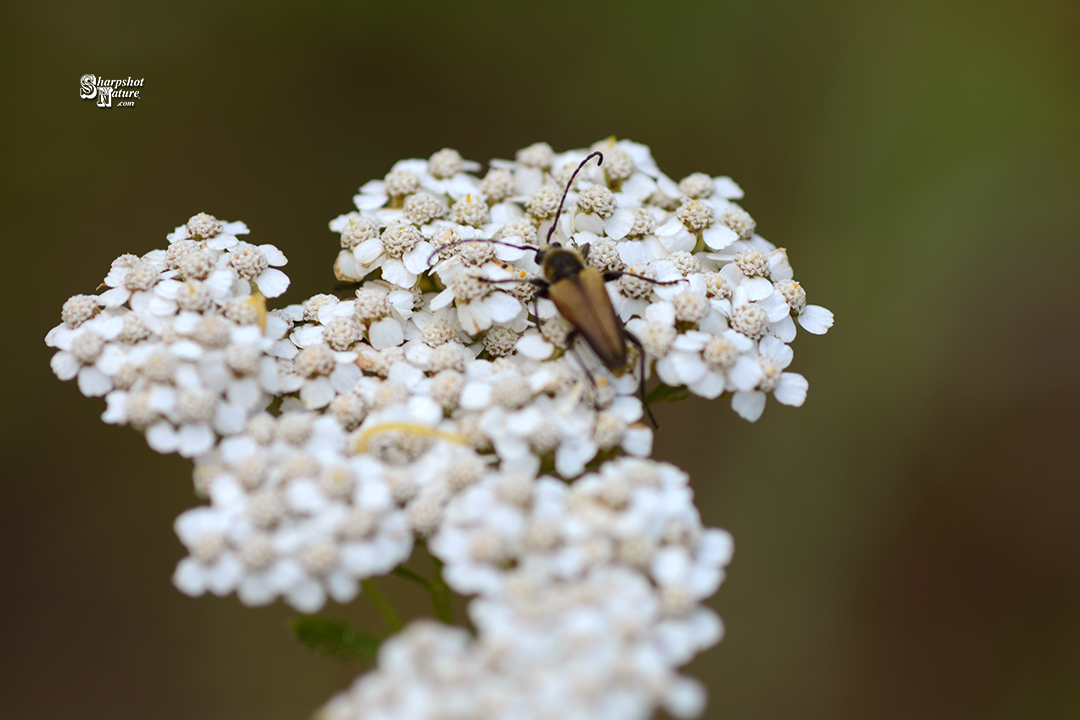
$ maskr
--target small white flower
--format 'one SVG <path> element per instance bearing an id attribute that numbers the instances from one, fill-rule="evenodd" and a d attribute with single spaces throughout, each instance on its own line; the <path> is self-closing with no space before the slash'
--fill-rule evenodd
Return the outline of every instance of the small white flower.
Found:
<path id="1" fill-rule="evenodd" d="M 228 249 L 219 261 L 219 263 L 232 269 L 241 280 L 254 283 L 262 295 L 268 298 L 278 297 L 286 291 L 289 285 L 289 277 L 276 268 L 287 264 L 287 257 L 272 244 L 254 245 L 242 241 Z"/>
<path id="2" fill-rule="evenodd" d="M 777 338 L 769 336 L 760 341 L 758 362 L 761 368 L 761 378 L 755 390 L 742 389 L 732 395 L 732 407 L 735 412 L 748 421 L 753 422 L 759 418 L 764 410 L 767 393 L 772 392 L 775 398 L 783 404 L 799 407 L 805 400 L 808 384 L 803 375 L 783 371 L 793 359 L 793 354 L 789 347 Z"/>

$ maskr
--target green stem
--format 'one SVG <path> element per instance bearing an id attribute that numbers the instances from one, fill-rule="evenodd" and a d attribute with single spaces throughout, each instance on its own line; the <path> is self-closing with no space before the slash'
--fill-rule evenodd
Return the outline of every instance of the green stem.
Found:
<path id="1" fill-rule="evenodd" d="M 396 633 L 402 629 L 403 625 L 400 619 L 384 595 L 370 578 L 361 581 L 361 586 L 365 595 L 368 597 L 390 629 L 391 633 Z"/>
<path id="2" fill-rule="evenodd" d="M 398 567 L 393 570 L 392 574 L 412 582 L 423 587 L 430 595 L 432 592 L 431 582 L 425 577 L 404 567 Z"/>
<path id="3" fill-rule="evenodd" d="M 452 616 L 451 591 L 441 577 L 442 564 L 437 558 L 433 558 L 435 565 L 435 580 L 430 580 L 415 572 L 403 567 L 396 568 L 392 574 L 414 583 L 424 588 L 428 593 L 432 600 L 436 617 L 441 622 L 445 624 L 453 624 Z"/>
<path id="4" fill-rule="evenodd" d="M 434 567 L 434 578 L 431 582 L 431 592 L 437 619 L 446 624 L 453 624 L 451 599 L 452 599 L 450 588 L 446 584 L 442 577 L 443 563 L 437 558 L 432 556 Z"/>

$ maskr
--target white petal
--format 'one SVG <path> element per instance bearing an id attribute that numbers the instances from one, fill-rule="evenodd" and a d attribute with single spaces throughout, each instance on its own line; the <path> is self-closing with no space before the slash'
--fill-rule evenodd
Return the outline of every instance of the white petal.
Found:
<path id="1" fill-rule="evenodd" d="M 150 448 L 162 454 L 168 454 L 176 451 L 179 441 L 176 432 L 168 422 L 161 421 L 149 427 L 146 432 L 146 439 Z"/>
<path id="2" fill-rule="evenodd" d="M 235 587 L 240 578 L 243 569 L 238 560 L 230 554 L 222 557 L 211 567 L 207 579 L 207 587 L 214 595 L 223 596 L 231 592 Z"/>
<path id="3" fill-rule="evenodd" d="M 706 373 L 703 377 L 696 382 L 688 385 L 688 389 L 695 394 L 706 399 L 714 399 L 720 395 L 725 389 L 725 379 L 721 372 L 711 371 Z"/>
<path id="4" fill-rule="evenodd" d="M 686 676 L 676 676 L 667 687 L 662 702 L 665 711 L 678 720 L 688 720 L 699 717 L 702 713 L 706 705 L 707 695 L 703 685 L 698 681 Z"/>
<path id="5" fill-rule="evenodd" d="M 599 235 L 603 233 L 605 229 L 604 221 L 599 215 L 592 213 L 578 213 L 574 219 L 574 226 L 577 231 L 581 231 L 590 232 Z"/>
<path id="6" fill-rule="evenodd" d="M 62 323 L 51 329 L 45 338 L 45 342 L 48 346 L 61 349 L 69 349 L 73 335 L 72 330 Z"/>
<path id="7" fill-rule="evenodd" d="M 204 286 L 208 289 L 211 295 L 215 300 L 223 303 L 231 297 L 234 280 L 234 276 L 232 271 L 228 269 L 221 269 L 213 272 L 210 275 L 204 282 Z"/>
<path id="8" fill-rule="evenodd" d="M 458 320 L 464 330 L 471 335 L 476 335 L 491 326 L 491 322 L 490 313 L 487 311 L 482 302 L 473 302 L 457 306 L 457 314 Z"/>
<path id="9" fill-rule="evenodd" d="M 702 237 L 706 245 L 713 250 L 720 250 L 729 246 L 740 238 L 737 233 L 721 223 L 715 223 L 702 232 Z"/>
<path id="10" fill-rule="evenodd" d="M 169 300 L 174 300 L 177 296 L 183 284 L 176 280 L 166 280 L 159 283 L 154 289 L 154 295 Z"/>
<path id="11" fill-rule="evenodd" d="M 430 300 L 429 309 L 433 312 L 448 307 L 453 304 L 455 298 L 453 292 L 449 288 L 444 290 Z"/>
<path id="12" fill-rule="evenodd" d="M 658 188 L 663 194 L 670 198 L 675 199 L 681 198 L 682 194 L 677 183 L 675 183 L 669 176 L 659 171 L 656 177 Z"/>
<path id="13" fill-rule="evenodd" d="M 198 597 L 206 592 L 205 581 L 205 575 L 200 563 L 193 558 L 188 557 L 180 561 L 172 577 L 173 583 L 181 592 L 192 597 Z"/>
<path id="14" fill-rule="evenodd" d="M 793 350 L 779 339 L 775 337 L 770 336 L 762 339 L 759 346 L 759 350 L 761 354 L 772 359 L 775 364 L 781 369 L 786 368 L 793 361 Z"/>
<path id="15" fill-rule="evenodd" d="M 391 317 L 387 317 L 372 323 L 368 331 L 368 338 L 373 348 L 377 350 L 396 346 L 404 343 L 404 329 L 399 321 Z"/>
<path id="16" fill-rule="evenodd" d="M 313 613 L 320 609 L 325 603 L 326 595 L 322 586 L 313 580 L 308 579 L 287 594 L 287 600 L 294 608 L 304 613 Z"/>
<path id="17" fill-rule="evenodd" d="M 746 291 L 747 297 L 750 301 L 754 301 L 763 300 L 773 294 L 774 290 L 772 283 L 768 280 L 764 278 L 751 278 L 745 280 L 741 283 L 741 287 Z"/>
<path id="18" fill-rule="evenodd" d="M 318 409 L 326 406 L 333 400 L 336 394 L 328 378 L 322 377 L 318 377 L 304 383 L 300 391 L 300 399 L 308 409 Z"/>
<path id="19" fill-rule="evenodd" d="M 771 328 L 772 333 L 779 339 L 787 344 L 793 341 L 796 336 L 796 327 L 794 319 L 789 314 L 773 324 Z"/>
<path id="20" fill-rule="evenodd" d="M 169 346 L 169 352 L 174 356 L 186 360 L 198 360 L 203 354 L 203 347 L 199 344 L 190 340 L 181 340 L 174 343 Z"/>
<path id="21" fill-rule="evenodd" d="M 667 326 L 674 326 L 676 318 L 674 306 L 671 302 L 654 302 L 646 310 L 645 315 L 645 319 L 652 323 Z"/>
<path id="22" fill-rule="evenodd" d="M 688 252 L 693 251 L 697 243 L 697 236 L 685 229 L 683 229 L 673 235 L 661 238 L 661 242 L 664 248 L 670 253 L 682 251 Z"/>
<path id="23" fill-rule="evenodd" d="M 286 359 L 291 359 L 295 357 L 299 351 L 294 343 L 287 339 L 283 339 L 276 342 L 267 352 L 269 356 Z"/>
<path id="24" fill-rule="evenodd" d="M 714 528 L 704 530 L 700 538 L 697 554 L 701 562 L 716 567 L 723 567 L 729 564 L 733 556 L 734 550 L 733 536 L 725 530 Z"/>
<path id="25" fill-rule="evenodd" d="M 657 189 L 656 183 L 653 179 L 643 172 L 635 172 L 623 182 L 618 193 L 632 198 L 639 202 L 643 201 L 650 197 Z M 658 172 L 654 165 L 653 170 Z"/>
<path id="26" fill-rule="evenodd" d="M 279 390 L 279 377 L 277 363 L 270 357 L 264 357 L 260 363 L 258 378 L 259 384 L 267 393 L 274 394 L 278 394 Z"/>
<path id="27" fill-rule="evenodd" d="M 782 293 L 778 291 L 774 291 L 770 295 L 759 302 L 759 306 L 763 308 L 767 314 L 769 322 L 773 323 L 777 323 L 783 320 L 783 318 L 790 315 L 790 307 L 784 298 Z"/>
<path id="28" fill-rule="evenodd" d="M 417 274 L 421 274 L 429 268 L 428 261 L 435 249 L 432 245 L 425 241 L 421 241 L 411 250 L 403 254 L 402 259 L 406 268 L 411 272 Z"/>
<path id="29" fill-rule="evenodd" d="M 338 603 L 345 604 L 354 599 L 359 594 L 359 585 L 357 581 L 342 572 L 338 571 L 330 574 L 326 579 L 327 588 L 331 597 Z"/>
<path id="30" fill-rule="evenodd" d="M 650 568 L 650 573 L 657 582 L 662 585 L 670 585 L 683 582 L 690 570 L 691 560 L 686 549 L 681 546 L 667 546 L 655 552 Z"/>
<path id="31" fill-rule="evenodd" d="M 656 361 L 656 371 L 662 382 L 671 387 L 677 387 L 683 384 L 679 375 L 677 368 L 671 359 L 672 355 L 669 355 Z"/>
<path id="32" fill-rule="evenodd" d="M 102 353 L 95 362 L 95 367 L 103 373 L 110 376 L 114 376 L 126 362 L 126 355 L 120 348 L 110 344 L 105 347 Z"/>
<path id="33" fill-rule="evenodd" d="M 356 207 L 362 211 L 375 209 L 383 207 L 389 199 L 388 195 L 384 193 L 375 193 L 369 194 L 365 193 L 354 196 L 353 200 Z"/>
<path id="34" fill-rule="evenodd" d="M 488 406 L 491 401 L 491 386 L 485 383 L 477 382 L 471 382 L 466 384 L 461 393 L 460 404 L 463 409 L 481 409 Z"/>
<path id="35" fill-rule="evenodd" d="M 305 348 L 322 343 L 325 338 L 325 329 L 323 326 L 311 324 L 313 325 L 304 325 L 296 328 L 290 336 L 291 341 L 299 348 Z"/>
<path id="36" fill-rule="evenodd" d="M 426 370 L 430 368 L 430 359 L 433 349 L 432 347 L 422 342 L 416 342 L 410 341 L 405 344 L 406 352 L 406 360 L 411 364 Z"/>
<path id="37" fill-rule="evenodd" d="M 785 249 L 776 249 L 769 253 L 768 257 L 769 271 L 770 277 L 774 280 L 793 279 L 793 271 Z"/>
<path id="38" fill-rule="evenodd" d="M 395 290 L 388 293 L 387 300 L 393 312 L 400 316 L 399 319 L 404 320 L 409 318 L 413 315 L 414 309 L 414 302 L 413 293 L 409 290 Z"/>
<path id="39" fill-rule="evenodd" d="M 676 337 L 672 345 L 673 350 L 685 352 L 695 352 L 700 353 L 707 345 L 711 339 L 711 333 L 692 330 L 680 334 Z"/>
<path id="40" fill-rule="evenodd" d="M 330 374 L 330 382 L 337 392 L 342 393 L 348 392 L 362 376 L 362 372 L 358 366 L 353 363 L 346 363 L 342 364 L 338 364 L 334 371 Z"/>
<path id="41" fill-rule="evenodd" d="M 658 227 L 655 233 L 658 237 L 665 238 L 673 236 L 686 229 L 682 222 L 677 217 L 673 217 Z"/>
<path id="42" fill-rule="evenodd" d="M 744 193 L 740 186 L 727 176 L 719 176 L 713 178 L 715 185 L 714 195 L 722 198 L 738 200 L 744 198 Z"/>
<path id="43" fill-rule="evenodd" d="M 359 217 L 359 214 L 350 212 L 352 213 L 341 214 L 329 222 L 328 226 L 331 231 L 337 233 L 341 233 L 348 225 L 353 218 Z"/>
<path id="44" fill-rule="evenodd" d="M 786 405 L 798 407 L 804 403 L 808 388 L 808 383 L 804 376 L 797 373 L 783 372 L 773 394 L 776 400 Z"/>
<path id="45" fill-rule="evenodd" d="M 495 244 L 495 253 L 497 258 L 509 262 L 513 262 L 526 257 L 530 252 L 530 250 L 524 250 L 520 248 L 507 246 L 508 245 Z M 524 243 L 524 239 L 517 236 L 508 236 L 502 240 L 512 243 Z"/>
<path id="46" fill-rule="evenodd" d="M 732 409 L 741 417 L 750 422 L 755 422 L 762 414 L 764 410 L 766 401 L 766 396 L 763 392 L 751 391 L 749 392 L 741 391 L 735 393 L 732 397 Z"/>
<path id="47" fill-rule="evenodd" d="M 626 235 L 633 226 L 635 219 L 635 214 L 631 208 L 619 208 L 604 222 L 604 229 L 607 236 L 615 240 L 619 240 L 626 237 Z"/>
<path id="48" fill-rule="evenodd" d="M 334 267 L 335 273 L 339 280 L 356 282 L 362 280 L 370 270 L 359 263 L 351 250 L 341 250 L 335 262 Z"/>
<path id="49" fill-rule="evenodd" d="M 113 389 L 111 379 L 95 367 L 91 366 L 87 366 L 78 371 L 78 386 L 81 393 L 87 397 L 99 397 L 104 395 Z"/>
<path id="50" fill-rule="evenodd" d="M 496 292 L 484 299 L 483 303 L 490 314 L 492 320 L 501 324 L 506 324 L 510 322 L 522 312 L 523 306 L 517 298 L 506 293 L 500 292 Z"/>
<path id="51" fill-rule="evenodd" d="M 384 247 L 381 238 L 376 237 L 364 241 L 352 249 L 355 260 L 364 267 L 369 267 L 378 259 L 384 256 Z"/>
<path id="52" fill-rule="evenodd" d="M 79 370 L 80 364 L 70 352 L 62 351 L 54 354 L 50 361 L 50 365 L 55 375 L 61 380 L 66 381 L 75 377 Z"/>
<path id="53" fill-rule="evenodd" d="M 382 267 L 382 275 L 384 280 L 400 287 L 407 288 L 411 288 L 416 284 L 417 278 L 417 273 L 410 271 L 402 260 L 393 258 L 386 260 Z"/>
<path id="54" fill-rule="evenodd" d="M 159 385 L 154 385 L 151 390 L 148 404 L 151 409 L 159 413 L 167 413 L 171 411 L 176 399 L 176 391 L 171 387 Z"/>
<path id="55" fill-rule="evenodd" d="M 628 428 L 621 444 L 622 449 L 629 454 L 639 457 L 647 457 L 651 454 L 653 441 L 653 432 L 647 427 L 640 425 L 635 425 Z"/>
<path id="56" fill-rule="evenodd" d="M 708 366 L 702 359 L 701 355 L 681 352 L 672 352 L 663 360 L 669 360 L 674 366 L 680 382 L 676 384 L 688 385 L 700 380 L 708 370 Z"/>
<path id="57" fill-rule="evenodd" d="M 118 307 L 124 304 L 132 294 L 125 286 L 120 286 L 111 289 L 101 294 L 97 299 L 104 307 Z"/>
<path id="58" fill-rule="evenodd" d="M 215 412 L 214 423 L 214 428 L 220 435 L 229 435 L 237 433 L 243 430 L 248 415 L 243 407 L 222 403 L 218 405 Z"/>
<path id="59" fill-rule="evenodd" d="M 763 377 L 763 372 L 761 366 L 756 359 L 744 355 L 737 358 L 735 365 L 728 371 L 728 379 L 732 388 L 745 392 L 749 391 L 756 387 Z"/>
<path id="60" fill-rule="evenodd" d="M 106 395 L 107 408 L 103 413 L 101 417 L 103 421 L 109 424 L 121 424 L 126 423 L 127 419 L 126 408 L 127 396 L 127 392 L 121 391 L 113 391 Z"/>
<path id="61" fill-rule="evenodd" d="M 258 248 L 271 266 L 282 266 L 288 263 L 286 256 L 275 246 L 271 244 L 261 244 Z"/>
<path id="62" fill-rule="evenodd" d="M 543 337 L 538 331 L 530 330 L 523 335 L 517 342 L 515 346 L 518 352 L 525 356 L 535 360 L 546 360 L 554 353 L 554 345 L 547 341 Z"/>
<path id="63" fill-rule="evenodd" d="M 653 255 L 644 242 L 638 241 L 625 241 L 617 244 L 616 249 L 623 262 L 631 266 L 645 265 L 654 259 Z"/>
<path id="64" fill-rule="evenodd" d="M 239 242 L 235 235 L 248 233 L 245 226 L 244 232 L 230 231 L 226 231 L 223 226 L 223 231 L 206 242 L 207 247 L 214 250 L 226 250 L 235 247 Z M 231 223 L 228 225 L 235 225 Z M 237 224 L 242 225 L 242 223 Z"/>
<path id="65" fill-rule="evenodd" d="M 826 333 L 828 329 L 832 327 L 834 320 L 834 316 L 832 312 L 821 306 L 813 305 L 807 305 L 804 310 L 798 317 L 799 324 L 810 333 L 820 335 Z"/>
<path id="66" fill-rule="evenodd" d="M 566 479 L 571 479 L 581 474 L 584 470 L 586 464 L 596 455 L 597 447 L 593 442 L 585 437 L 579 436 L 564 441 L 556 450 L 555 459 L 555 470 Z"/>
<path id="67" fill-rule="evenodd" d="M 274 268 L 267 268 L 255 280 L 256 284 L 260 291 L 265 297 L 270 298 L 278 297 L 284 293 L 289 287 L 290 281 L 289 277 L 283 272 Z"/>
<path id="68" fill-rule="evenodd" d="M 224 461 L 228 463 L 238 463 L 262 451 L 262 448 L 255 443 L 251 438 L 243 435 L 223 440 L 219 447 Z M 213 487 L 215 488 L 221 483 L 215 483 Z M 213 488 L 210 493 L 213 497 Z"/>
<path id="69" fill-rule="evenodd" d="M 178 432 L 178 451 L 181 456 L 189 458 L 201 455 L 213 448 L 215 435 L 209 426 L 204 424 L 197 425 L 183 425 Z"/>
<path id="70" fill-rule="evenodd" d="M 262 577 L 254 577 L 249 575 L 244 577 L 237 588 L 237 595 L 239 600 L 244 604 L 248 606 L 260 606 L 269 604 L 274 600 L 275 596 L 268 584 Z"/>

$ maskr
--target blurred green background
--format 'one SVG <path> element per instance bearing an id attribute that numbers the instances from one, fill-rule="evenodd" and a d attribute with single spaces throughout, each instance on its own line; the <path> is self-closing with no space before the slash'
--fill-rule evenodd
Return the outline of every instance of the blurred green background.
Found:
<path id="1" fill-rule="evenodd" d="M 3 299 L 8 309 L 3 460 L 0 718 L 282 719 L 304 717 L 353 679 L 357 668 L 311 655 L 288 638 L 286 608 L 245 609 L 233 598 L 187 599 L 169 581 L 182 551 L 170 524 L 194 503 L 187 461 L 153 454 L 137 434 L 101 424 L 102 403 L 53 378 L 43 340 L 68 295 L 93 291 L 116 255 L 164 247 L 166 233 L 200 210 L 250 225 L 254 242 L 277 244 L 290 257 L 290 302 L 330 288 L 337 240 L 325 224 L 350 208 L 355 189 L 403 157 L 425 157 L 447 145 L 480 162 L 543 139 L 562 151 L 614 134 L 650 144 L 661 167 L 676 179 L 696 170 L 735 177 L 763 236 L 788 250 L 811 301 L 834 310 L 837 324 L 825 338 L 799 333 L 794 367 L 812 386 L 803 409 L 770 404 L 759 423 L 746 425 L 722 401 L 661 406 L 657 454 L 690 471 L 705 521 L 732 530 L 738 549 L 726 583 L 712 603 L 727 624 L 727 638 L 688 668 L 711 688 L 706 718 L 1074 718 L 1080 716 L 1080 420 L 1078 265 L 1080 261 L 1080 5 L 1075 2 L 671 2 L 663 3 L 321 2 L 105 3 L 8 2 L 0 12 L 0 54 L 8 71 L 2 111 Z M 100 109 L 77 96 L 82 74 L 146 79 L 135 108 Z M 375 623 L 363 601 L 329 613 Z"/>

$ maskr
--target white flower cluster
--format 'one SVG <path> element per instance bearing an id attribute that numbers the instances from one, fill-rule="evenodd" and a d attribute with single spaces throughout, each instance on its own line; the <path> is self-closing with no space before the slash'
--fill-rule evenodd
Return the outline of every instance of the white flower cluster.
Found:
<path id="1" fill-rule="evenodd" d="M 266 315 L 265 298 L 281 295 L 290 284 L 286 275 L 274 267 L 286 264 L 286 257 L 273 245 L 251 245 L 235 237 L 249 232 L 243 223 L 222 223 L 202 213 L 168 236 L 168 250 L 156 250 L 143 256 L 124 255 L 116 259 L 103 282 L 109 289 L 99 295 L 74 295 L 62 306 L 62 323 L 48 332 L 46 343 L 61 350 L 52 357 L 52 369 L 61 380 L 77 377 L 80 391 L 87 396 L 105 396 L 108 407 L 102 418 L 106 423 L 127 424 L 145 432 L 148 444 L 157 452 L 197 457 L 213 449 L 218 437 L 241 432 L 248 417 L 266 407 L 279 390 L 276 364 L 267 354 L 288 328 L 283 320 Z"/>
<path id="2" fill-rule="evenodd" d="M 452 149 L 396 164 L 385 178 L 362 186 L 353 211 L 329 223 L 342 239 L 334 273 L 358 287 L 345 299 L 325 293 L 269 313 L 264 301 L 286 291 L 285 258 L 274 246 L 242 243 L 247 227 L 200 214 L 168 236 L 168 249 L 119 258 L 105 278 L 106 292 L 71 297 L 46 342 L 58 349 L 51 366 L 60 379 L 76 378 L 83 395 L 106 397 L 105 422 L 135 426 L 155 451 L 195 458 L 195 487 L 210 503 L 181 514 L 175 528 L 189 554 L 176 568 L 174 583 L 187 594 L 235 594 L 247 605 L 283 599 L 304 613 L 356 598 L 365 580 L 394 571 L 421 539 L 442 563 L 445 583 L 467 597 L 475 633 L 420 622 L 382 645 L 378 668 L 323 708 L 325 718 L 646 718 L 660 705 L 677 718 L 700 715 L 705 693 L 676 669 L 721 637 L 721 624 L 702 603 L 718 589 L 733 548 L 727 532 L 703 527 L 684 473 L 648 459 L 653 445 L 635 371 L 641 364 L 662 383 L 711 398 L 729 392 L 735 412 L 752 422 L 762 414 L 768 393 L 789 406 L 804 402 L 804 377 L 787 371 L 797 324 L 818 335 L 832 325 L 832 313 L 807 301 L 784 252 L 756 235 L 754 221 L 735 202 L 743 193 L 729 178 L 694 174 L 677 183 L 659 171 L 647 147 L 624 140 L 559 154 L 542 142 L 520 151 L 514 161 L 493 161 L 486 176 Z M 614 311 L 641 348 L 628 348 L 627 368 L 605 368 L 547 295 L 540 259 L 549 240 L 604 275 Z M 582 163 L 595 149 L 603 152 L 603 164 Z"/>
<path id="3" fill-rule="evenodd" d="M 339 280 L 362 281 L 378 268 L 391 296 L 404 289 L 418 292 L 427 271 L 439 279 L 443 291 L 418 303 L 420 312 L 433 315 L 455 307 L 457 314 L 440 316 L 450 325 L 445 336 L 467 335 L 501 354 L 546 360 L 567 350 L 567 327 L 551 301 L 540 299 L 532 323 L 525 308 L 536 293 L 533 285 L 490 282 L 542 276 L 533 253 L 491 242 L 460 243 L 465 240 L 498 240 L 520 246 L 538 246 L 550 232 L 551 241 L 587 252 L 587 263 L 603 272 L 624 274 L 606 287 L 619 317 L 641 342 L 661 381 L 711 399 L 730 392 L 733 410 L 750 422 L 761 417 L 768 393 L 784 404 L 798 406 L 805 400 L 807 380 L 785 370 L 793 358 L 789 346 L 798 326 L 819 335 L 833 325 L 832 312 L 807 302 L 805 290 L 795 279 L 786 252 L 755 234 L 755 221 L 736 202 L 744 193 L 730 178 L 695 173 L 677 183 L 660 171 L 646 146 L 628 141 L 603 141 L 594 147 L 557 154 L 544 142 L 521 150 L 515 162 L 495 160 L 483 179 L 465 172 L 477 168 L 447 149 L 429 159 L 398 162 L 384 180 L 366 183 L 355 198 L 357 211 L 337 217 L 329 226 L 341 235 L 342 249 L 334 266 Z M 399 321 L 401 331 L 384 326 L 370 329 L 372 346 L 393 341 L 407 332 L 408 299 L 400 295 L 385 314 Z M 563 188 L 589 152 L 603 151 L 603 165 L 588 164 L 572 181 L 562 214 L 555 221 Z"/>
<path id="4" fill-rule="evenodd" d="M 447 509 L 445 522 L 429 547 L 446 563 L 445 578 L 456 591 L 476 596 L 469 611 L 479 632 L 475 642 L 456 630 L 421 624 L 384 646 L 377 671 L 363 677 L 324 709 L 324 720 L 364 717 L 531 718 L 646 718 L 658 704 L 677 717 L 694 717 L 703 709 L 704 690 L 674 670 L 720 638 L 723 628 L 714 613 L 698 604 L 717 590 L 733 548 L 727 532 L 702 528 L 685 476 L 673 467 L 646 460 L 624 459 L 607 463 L 571 485 L 548 476 L 535 480 L 515 474 L 491 475 L 457 495 Z"/>

